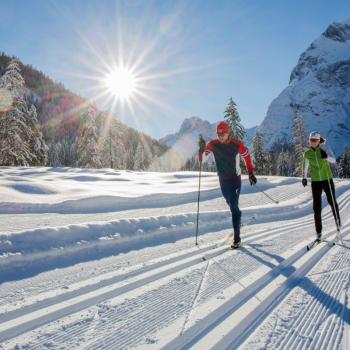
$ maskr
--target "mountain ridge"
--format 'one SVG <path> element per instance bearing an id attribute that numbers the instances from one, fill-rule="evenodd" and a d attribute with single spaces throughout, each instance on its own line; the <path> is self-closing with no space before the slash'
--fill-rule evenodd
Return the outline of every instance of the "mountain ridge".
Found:
<path id="1" fill-rule="evenodd" d="M 289 84 L 271 103 L 264 119 L 258 129 L 264 136 L 267 147 L 271 147 L 274 142 L 291 139 L 294 114 L 298 111 L 303 116 L 305 129 L 307 133 L 317 129 L 328 141 L 327 148 L 338 157 L 342 153 L 344 145 L 350 138 L 350 19 L 342 22 L 335 22 L 329 25 L 319 38 L 313 41 L 310 45 L 300 56 L 297 64 L 291 72 Z"/>

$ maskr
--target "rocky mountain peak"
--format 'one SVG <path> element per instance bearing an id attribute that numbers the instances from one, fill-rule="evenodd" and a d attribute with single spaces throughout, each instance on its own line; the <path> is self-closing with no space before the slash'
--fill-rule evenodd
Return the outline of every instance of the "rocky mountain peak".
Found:
<path id="1" fill-rule="evenodd" d="M 193 116 L 195 117 L 186 118 L 183 122 L 180 128 L 179 133 L 183 134 L 186 133 L 194 131 L 196 131 L 204 129 L 204 130 L 207 129 L 207 130 L 211 129 L 211 124 L 207 121 L 200 119 L 202 118 L 197 117 Z"/>
<path id="2" fill-rule="evenodd" d="M 319 130 L 328 140 L 328 147 L 338 156 L 350 138 L 350 20 L 338 23 L 333 23 L 302 53 L 296 66 L 292 71 L 289 84 L 271 104 L 268 109 L 266 116 L 259 128 L 260 132 L 264 134 L 266 142 L 270 147 L 275 141 L 291 139 L 292 133 L 293 116 L 297 110 L 303 116 L 305 128 L 307 133 L 313 130 Z"/>
<path id="3" fill-rule="evenodd" d="M 331 24 L 322 35 L 327 38 L 333 40 L 341 42 L 345 42 L 350 39 L 350 21 L 345 21 L 343 22 L 338 23 L 336 22 Z"/>

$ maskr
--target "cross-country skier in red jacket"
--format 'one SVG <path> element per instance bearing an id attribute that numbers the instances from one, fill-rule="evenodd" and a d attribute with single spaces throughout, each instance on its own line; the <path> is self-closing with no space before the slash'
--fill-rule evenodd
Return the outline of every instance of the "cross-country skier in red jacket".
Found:
<path id="1" fill-rule="evenodd" d="M 240 247 L 241 240 L 240 235 L 241 213 L 239 206 L 239 198 L 241 187 L 241 180 L 240 157 L 244 159 L 249 175 L 249 180 L 251 185 L 255 185 L 257 180 L 253 173 L 254 169 L 252 164 L 250 155 L 248 150 L 241 141 L 236 140 L 230 136 L 230 126 L 225 122 L 220 122 L 217 126 L 217 138 L 211 141 L 199 151 L 199 159 L 201 162 L 203 151 L 207 155 L 213 153 L 219 178 L 220 185 L 222 193 L 226 201 L 230 208 L 232 215 L 232 221 L 234 233 L 234 241 L 231 247 L 235 249 Z"/>

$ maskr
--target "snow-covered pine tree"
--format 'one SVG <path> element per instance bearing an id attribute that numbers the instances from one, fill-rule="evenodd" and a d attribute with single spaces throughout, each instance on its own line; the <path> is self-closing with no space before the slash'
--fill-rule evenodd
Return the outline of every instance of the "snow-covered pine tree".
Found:
<path id="1" fill-rule="evenodd" d="M 6 89 L 12 96 L 13 102 L 11 108 L 5 111 L 0 113 L 0 165 L 17 166 L 17 165 L 26 166 L 30 165 L 33 157 L 29 143 L 31 139 L 31 130 L 28 124 L 28 107 L 24 99 L 25 83 L 20 71 L 19 62 L 15 59 L 10 61 L 4 74 L 0 79 L 0 88 Z"/>
<path id="2" fill-rule="evenodd" d="M 99 150 L 101 161 L 102 167 L 109 167 L 115 169 L 126 169 L 126 163 L 127 151 L 124 145 L 123 140 L 123 135 L 121 123 L 116 121 L 115 117 L 109 112 L 101 112 L 98 116 L 98 133 L 100 136 L 99 146 Z"/>
<path id="3" fill-rule="evenodd" d="M 277 164 L 276 169 L 277 175 L 282 176 L 290 176 L 292 175 L 291 162 L 290 154 L 287 152 L 283 150 L 279 154 L 277 160 Z"/>
<path id="4" fill-rule="evenodd" d="M 125 152 L 125 148 L 122 141 L 119 131 L 115 134 L 112 144 L 113 149 L 112 150 L 113 156 L 114 162 L 113 160 L 114 168 L 117 169 L 126 169 L 127 159 L 127 152 Z"/>
<path id="5" fill-rule="evenodd" d="M 47 158 L 47 162 L 48 166 L 57 167 L 61 165 L 62 165 L 61 155 L 62 153 L 62 144 L 59 142 L 49 145 L 48 149 Z"/>
<path id="6" fill-rule="evenodd" d="M 14 58 L 9 63 L 4 74 L 0 80 L 0 87 L 8 90 L 11 94 L 14 99 L 23 99 L 24 94 L 25 90 L 25 83 L 24 79 L 21 74 L 20 65 L 18 60 Z"/>
<path id="7" fill-rule="evenodd" d="M 345 145 L 344 150 L 341 156 L 340 155 L 339 166 L 339 177 L 342 178 L 350 178 L 350 149 L 348 145 Z"/>
<path id="8" fill-rule="evenodd" d="M 301 166 L 304 152 L 306 147 L 307 141 L 302 115 L 297 111 L 295 114 L 293 121 L 293 135 L 292 142 L 294 150 L 294 175 L 297 176 L 301 176 Z"/>
<path id="9" fill-rule="evenodd" d="M 81 130 L 80 135 L 78 139 L 78 166 L 94 168 L 98 168 L 101 167 L 101 162 L 98 147 L 98 137 L 96 123 L 96 109 L 90 105 L 83 110 L 81 117 Z"/>
<path id="10" fill-rule="evenodd" d="M 253 149 L 254 169 L 256 174 L 261 175 L 269 175 L 271 166 L 270 165 L 270 159 L 269 154 L 266 150 L 265 151 L 263 138 L 261 133 L 257 132 L 253 139 Z"/>
<path id="11" fill-rule="evenodd" d="M 13 107 L 10 111 L 4 113 L 0 113 L 0 165 L 11 166 L 29 166 L 32 160 L 29 144 L 25 141 L 26 137 L 25 118 L 24 113 L 20 111 L 17 107 Z"/>
<path id="12" fill-rule="evenodd" d="M 136 149 L 134 163 L 134 170 L 144 170 L 146 165 L 146 159 L 145 150 L 142 144 L 142 142 L 139 142 L 137 147 Z"/>
<path id="13" fill-rule="evenodd" d="M 135 154 L 134 166 L 134 170 L 144 170 L 148 169 L 151 163 L 153 156 L 149 145 L 144 138 L 144 134 L 140 134 L 140 140 L 136 149 Z"/>
<path id="14" fill-rule="evenodd" d="M 30 128 L 31 137 L 29 141 L 30 151 L 32 155 L 32 160 L 31 165 L 46 165 L 48 148 L 43 138 L 42 132 L 40 131 L 39 124 L 37 118 L 37 112 L 35 106 L 32 104 L 28 112 L 28 117 L 27 119 L 29 128 Z"/>
<path id="15" fill-rule="evenodd" d="M 239 114 L 237 110 L 237 106 L 236 104 L 231 97 L 227 106 L 224 113 L 224 118 L 231 128 L 231 136 L 236 139 L 240 141 L 243 141 L 245 136 L 245 129 L 241 123 L 241 120 Z"/>

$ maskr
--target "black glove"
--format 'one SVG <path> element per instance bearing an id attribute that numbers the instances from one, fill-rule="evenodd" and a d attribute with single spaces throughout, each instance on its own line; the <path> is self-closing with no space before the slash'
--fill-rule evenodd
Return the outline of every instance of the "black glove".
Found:
<path id="1" fill-rule="evenodd" d="M 302 184 L 305 188 L 307 185 L 307 180 L 308 179 L 304 178 L 302 180 Z"/>
<path id="2" fill-rule="evenodd" d="M 328 156 L 326 152 L 321 148 L 320 149 L 321 157 L 322 159 L 326 159 Z"/>
<path id="3" fill-rule="evenodd" d="M 249 173 L 249 181 L 251 186 L 256 184 L 257 183 L 257 179 L 253 173 Z"/>
<path id="4" fill-rule="evenodd" d="M 206 147 L 206 143 L 202 135 L 200 135 L 199 138 L 199 143 L 198 141 L 199 148 L 199 152 L 202 153 L 204 152 Z"/>

